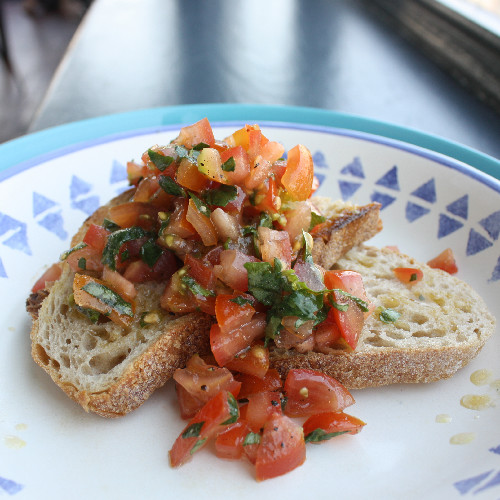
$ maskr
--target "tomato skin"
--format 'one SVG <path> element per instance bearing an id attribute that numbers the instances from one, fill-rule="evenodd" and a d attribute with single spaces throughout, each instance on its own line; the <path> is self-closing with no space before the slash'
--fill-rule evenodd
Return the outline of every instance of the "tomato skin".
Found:
<path id="1" fill-rule="evenodd" d="M 83 270 L 81 266 L 83 262 L 86 271 L 92 271 L 101 272 L 103 269 L 103 265 L 101 261 L 101 253 L 92 247 L 90 246 L 85 246 L 77 250 L 72 251 L 65 260 L 74 272 L 80 272 Z"/>
<path id="2" fill-rule="evenodd" d="M 223 390 L 205 404 L 191 420 L 177 438 L 169 452 L 170 466 L 177 467 L 190 460 L 193 453 L 206 445 L 208 441 L 224 429 L 224 425 L 228 425 L 237 421 L 239 414 L 237 407 L 237 403 L 232 395 L 227 391 Z M 198 432 L 194 433 L 189 430 L 198 427 Z"/>
<path id="3" fill-rule="evenodd" d="M 218 325 L 225 332 L 229 331 L 249 322 L 255 313 L 255 310 L 251 303 L 247 303 L 240 305 L 233 301 L 238 297 L 252 297 L 241 294 L 220 294 L 216 297 L 215 306 L 215 313 Z"/>
<path id="4" fill-rule="evenodd" d="M 244 447 L 243 443 L 244 443 L 246 437 L 252 430 L 246 421 L 239 420 L 238 422 L 230 425 L 218 435 L 215 441 L 215 450 L 216 454 L 219 458 L 232 459 L 241 459 L 245 454 L 245 449 L 248 445 Z"/>
<path id="5" fill-rule="evenodd" d="M 210 186 L 210 180 L 198 170 L 197 165 L 184 158 L 181 161 L 176 176 L 177 183 L 185 188 L 199 193 Z"/>
<path id="6" fill-rule="evenodd" d="M 122 228 L 126 228 L 134 226 L 139 226 L 150 231 L 157 221 L 158 209 L 148 203 L 133 201 L 135 202 L 128 202 L 111 207 L 109 213 L 109 218 Z"/>
<path id="7" fill-rule="evenodd" d="M 336 380 L 329 376 L 317 371 L 305 369 L 293 369 L 288 372 L 285 382 L 284 389 L 287 397 L 287 401 L 284 412 L 287 416 L 294 417 L 309 416 L 318 413 L 333 411 L 341 411 L 348 406 L 354 404 L 354 399 L 348 390 Z"/>
<path id="8" fill-rule="evenodd" d="M 240 145 L 232 148 L 230 148 L 221 153 L 221 160 L 223 164 L 231 158 L 233 158 L 235 163 L 234 171 L 228 171 L 224 173 L 229 183 L 233 185 L 240 185 L 244 184 L 244 181 L 250 172 L 250 164 L 248 155 L 244 148 Z"/>
<path id="9" fill-rule="evenodd" d="M 248 273 L 244 265 L 245 263 L 258 261 L 258 259 L 252 256 L 243 253 L 237 250 L 223 250 L 220 254 L 220 265 L 215 266 L 214 271 L 220 280 L 235 290 L 245 292 L 248 290 Z"/>
<path id="10" fill-rule="evenodd" d="M 288 232 L 271 229 L 260 225 L 258 229 L 259 246 L 261 251 L 263 261 L 273 264 L 276 257 L 280 260 L 288 270 L 291 266 L 292 256 L 292 249 Z"/>
<path id="11" fill-rule="evenodd" d="M 169 251 L 164 251 L 160 256 L 151 269 L 147 263 L 142 260 L 135 260 L 128 265 L 123 274 L 125 278 L 134 283 L 142 283 L 148 281 L 165 281 L 171 277 L 179 268 L 179 263 L 173 253 Z"/>
<path id="12" fill-rule="evenodd" d="M 184 264 L 189 267 L 188 274 L 194 278 L 201 285 L 205 288 L 212 291 L 215 287 L 216 282 L 216 278 L 213 272 L 213 268 L 207 265 L 201 260 L 191 256 L 189 253 L 185 258 Z"/>
<path id="13" fill-rule="evenodd" d="M 272 415 L 270 419 L 265 424 L 261 442 L 258 449 L 255 466 L 256 468 L 256 480 L 261 481 L 282 475 L 296 468 L 304 463 L 306 456 L 306 449 L 302 427 L 284 415 Z"/>
<path id="14" fill-rule="evenodd" d="M 201 120 L 191 125 L 181 128 L 179 135 L 173 142 L 184 146 L 189 149 L 201 143 L 205 143 L 209 146 L 213 146 L 215 144 L 215 140 L 212 128 L 207 118 L 206 117 Z"/>
<path id="15" fill-rule="evenodd" d="M 103 227 L 95 224 L 91 224 L 88 229 L 83 239 L 83 242 L 92 247 L 98 251 L 102 252 L 106 245 L 107 241 L 107 237 L 109 236 L 110 232 Z"/>
<path id="16" fill-rule="evenodd" d="M 192 225 L 202 240 L 203 244 L 206 246 L 213 246 L 217 244 L 218 238 L 217 233 L 211 219 L 199 211 L 193 199 L 190 199 L 188 205 L 186 216 L 187 221 Z"/>
<path id="17" fill-rule="evenodd" d="M 236 375 L 234 378 L 242 383 L 239 395 L 240 398 L 248 398 L 249 395 L 260 392 L 269 391 L 282 391 L 283 383 L 279 374 L 276 369 L 270 368 L 262 379 L 261 378 L 248 374 L 241 373 Z"/>
<path id="18" fill-rule="evenodd" d="M 458 268 L 456 262 L 453 252 L 451 248 L 447 248 L 437 256 L 426 263 L 432 268 L 437 268 L 447 272 L 450 274 L 455 274 L 458 272 Z"/>
<path id="19" fill-rule="evenodd" d="M 317 429 L 321 429 L 327 433 L 345 432 L 353 435 L 359 433 L 366 424 L 358 418 L 342 412 L 327 412 L 319 414 L 313 415 L 306 420 L 303 425 L 304 434 L 306 438 L 312 432 Z"/>
<path id="20" fill-rule="evenodd" d="M 314 173 L 313 172 L 313 162 L 311 154 L 305 146 L 299 144 L 293 148 L 288 153 L 287 168 L 282 177 L 281 182 L 292 198 L 298 201 L 305 201 L 310 197 L 312 190 Z"/>
<path id="21" fill-rule="evenodd" d="M 269 368 L 269 350 L 261 345 L 255 344 L 226 364 L 226 367 L 233 371 L 249 374 L 262 379 L 266 374 Z"/>
<path id="22" fill-rule="evenodd" d="M 423 279 L 423 273 L 421 269 L 415 268 L 405 268 L 399 267 L 401 268 L 394 268 L 393 271 L 398 280 L 405 284 L 409 285 L 413 285 L 417 283 Z"/>
<path id="23" fill-rule="evenodd" d="M 46 270 L 33 286 L 31 291 L 34 293 L 46 288 L 47 283 L 56 281 L 60 276 L 62 272 L 61 264 L 55 263 Z"/>
<path id="24" fill-rule="evenodd" d="M 263 391 L 248 396 L 248 403 L 246 407 L 246 411 L 245 418 L 254 432 L 259 432 L 264 426 L 267 420 L 273 415 L 282 413 L 280 393 L 272 391 Z"/>

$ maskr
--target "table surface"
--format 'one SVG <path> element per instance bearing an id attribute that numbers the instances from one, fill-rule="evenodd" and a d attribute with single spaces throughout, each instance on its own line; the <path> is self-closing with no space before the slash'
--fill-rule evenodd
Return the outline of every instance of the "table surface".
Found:
<path id="1" fill-rule="evenodd" d="M 61 124 L 114 113 L 154 107 L 199 103 L 241 103 L 307 106 L 357 115 L 415 129 L 466 145 L 500 159 L 500 116 L 465 90 L 453 79 L 369 12 L 360 0 L 94 0 L 66 53 L 45 97 L 29 129 L 35 131 Z"/>

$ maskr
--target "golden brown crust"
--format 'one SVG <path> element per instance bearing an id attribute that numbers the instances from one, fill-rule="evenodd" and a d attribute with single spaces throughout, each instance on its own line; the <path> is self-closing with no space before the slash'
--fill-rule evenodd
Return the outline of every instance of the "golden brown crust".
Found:
<path id="1" fill-rule="evenodd" d="M 343 255 L 355 246 L 369 239 L 382 230 L 382 222 L 379 217 L 381 205 L 378 203 L 372 203 L 367 205 L 343 211 L 340 216 L 329 219 L 324 223 L 319 226 L 317 231 L 313 232 L 314 243 L 312 253 L 314 261 L 325 269 L 330 269 L 335 262 Z"/>

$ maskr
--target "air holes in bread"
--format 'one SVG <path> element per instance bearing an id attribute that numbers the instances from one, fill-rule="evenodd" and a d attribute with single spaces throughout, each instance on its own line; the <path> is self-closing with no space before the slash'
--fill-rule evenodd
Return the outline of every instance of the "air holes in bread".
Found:
<path id="1" fill-rule="evenodd" d="M 116 354 L 108 353 L 103 353 L 95 356 L 91 358 L 89 364 L 94 370 L 94 374 L 102 374 L 109 373 L 113 368 L 117 366 L 121 363 L 126 359 L 127 355 L 123 353 Z"/>
<path id="2" fill-rule="evenodd" d="M 50 363 L 50 358 L 47 354 L 45 350 L 40 344 L 36 344 L 34 347 L 34 352 L 36 356 L 41 363 L 46 366 Z"/>

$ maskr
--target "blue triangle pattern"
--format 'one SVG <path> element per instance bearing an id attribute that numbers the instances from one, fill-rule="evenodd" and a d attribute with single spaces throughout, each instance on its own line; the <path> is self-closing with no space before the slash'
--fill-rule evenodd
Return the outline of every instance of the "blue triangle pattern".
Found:
<path id="1" fill-rule="evenodd" d="M 85 213 L 89 215 L 99 208 L 99 196 L 91 196 L 80 200 L 76 200 L 71 203 L 72 208 L 75 208 L 81 210 Z"/>
<path id="2" fill-rule="evenodd" d="M 384 209 L 395 201 L 396 198 L 392 196 L 382 193 L 375 191 L 371 196 L 371 201 L 380 203 L 382 205 L 381 209 L 383 210 Z"/>
<path id="3" fill-rule="evenodd" d="M 487 232 L 493 240 L 497 240 L 500 234 L 500 211 L 498 211 L 493 213 L 487 217 L 481 220 L 479 223 Z"/>
<path id="4" fill-rule="evenodd" d="M 469 492 L 491 474 L 492 470 L 489 471 L 476 476 L 453 483 L 454 487 L 463 495 Z"/>
<path id="5" fill-rule="evenodd" d="M 492 448 L 489 449 L 489 451 L 500 455 L 500 444 L 499 446 Z M 500 256 L 497 264 L 497 268 L 498 267 L 500 268 Z M 500 269 L 499 270 L 500 273 Z M 500 279 L 500 276 L 499 277 Z"/>
<path id="6" fill-rule="evenodd" d="M 338 182 L 341 193 L 342 199 L 345 200 L 349 199 L 361 186 L 361 183 L 357 183 L 339 180 Z"/>
<path id="7" fill-rule="evenodd" d="M 324 154 L 320 151 L 317 151 L 312 157 L 314 165 L 315 166 L 321 168 L 328 168 L 328 163 L 327 165 L 326 160 Z"/>
<path id="8" fill-rule="evenodd" d="M 116 160 L 114 160 L 112 165 L 110 179 L 110 183 L 112 184 L 120 182 L 127 179 L 127 174 L 126 167 Z"/>
<path id="9" fill-rule="evenodd" d="M 465 195 L 451 203 L 446 207 L 449 212 L 453 214 L 466 220 L 468 216 L 468 195 Z"/>
<path id="10" fill-rule="evenodd" d="M 480 252 L 493 245 L 492 243 L 473 229 L 471 229 L 469 234 L 469 238 L 467 244 L 466 255 L 468 256 L 476 254 Z"/>
<path id="11" fill-rule="evenodd" d="M 6 278 L 8 277 L 4 266 L 2 261 L 0 258 L 0 278 Z"/>
<path id="12" fill-rule="evenodd" d="M 318 180 L 319 182 L 319 186 L 321 186 L 324 181 L 326 177 L 326 174 L 318 173 L 316 173 L 315 176 Z"/>
<path id="13" fill-rule="evenodd" d="M 412 222 L 425 215 L 430 212 L 430 209 L 423 207 L 412 202 L 408 202 L 406 208 L 406 219 L 410 222 Z"/>
<path id="14" fill-rule="evenodd" d="M 359 157 L 355 157 L 352 162 L 342 168 L 340 172 L 343 174 L 352 175 L 352 176 L 364 179 L 365 177 L 362 165 Z"/>
<path id="15" fill-rule="evenodd" d="M 33 218 L 58 204 L 57 203 L 36 192 L 33 192 Z"/>
<path id="16" fill-rule="evenodd" d="M 488 489 L 492 487 L 496 486 L 500 484 L 500 471 L 496 473 L 494 477 L 489 480 L 488 482 L 476 490 L 474 493 L 475 494 Z"/>
<path id="17" fill-rule="evenodd" d="M 70 187 L 70 197 L 72 200 L 76 199 L 80 195 L 88 193 L 92 187 L 90 184 L 76 176 L 73 176 Z"/>
<path id="18" fill-rule="evenodd" d="M 433 178 L 420 186 L 414 191 L 411 194 L 423 200 L 431 203 L 435 203 L 437 198 L 436 196 L 435 181 Z"/>
<path id="19" fill-rule="evenodd" d="M 45 216 L 42 220 L 38 222 L 39 225 L 47 229 L 51 232 L 55 234 L 62 240 L 66 239 L 68 235 L 63 226 L 63 218 L 60 211 L 56 213 L 50 213 Z"/>
<path id="20" fill-rule="evenodd" d="M 500 280 L 500 256 L 489 280 L 487 281 L 492 282 Z M 500 454 L 500 444 L 497 448 L 492 448 L 488 451 L 491 451 L 495 453 Z"/>
<path id="21" fill-rule="evenodd" d="M 0 477 L 0 488 L 10 495 L 14 495 L 15 494 L 22 490 L 24 486 L 16 482 L 6 478 Z"/>
<path id="22" fill-rule="evenodd" d="M 0 213 L 0 236 L 13 231 L 13 234 L 5 240 L 4 239 L 3 244 L 15 250 L 20 250 L 28 255 L 32 254 L 28 243 L 27 234 L 27 227 L 26 223 L 17 220 L 7 215 Z"/>
<path id="23" fill-rule="evenodd" d="M 375 184 L 382 186 L 398 191 L 400 190 L 398 179 L 398 173 L 397 166 L 395 166 L 385 173 Z"/>
<path id="24" fill-rule="evenodd" d="M 445 214 L 440 214 L 439 221 L 438 238 L 444 237 L 450 234 L 463 227 L 463 223 L 452 218 L 451 218 Z"/>

